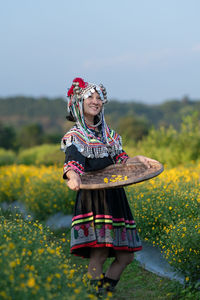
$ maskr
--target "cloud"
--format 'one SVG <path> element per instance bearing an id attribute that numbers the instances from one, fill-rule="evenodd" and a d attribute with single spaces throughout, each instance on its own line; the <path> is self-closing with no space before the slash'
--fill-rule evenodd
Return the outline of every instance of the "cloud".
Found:
<path id="1" fill-rule="evenodd" d="M 130 59 L 133 61 L 134 61 L 134 55 L 133 55 L 130 57 L 130 55 L 122 54 L 123 55 L 109 57 L 99 58 L 88 59 L 83 63 L 83 67 L 87 68 L 88 69 L 95 68 L 99 68 L 110 67 L 118 65 L 128 65 L 126 64 L 130 63 Z"/>
<path id="2" fill-rule="evenodd" d="M 123 53 L 120 55 L 109 57 L 98 57 L 87 59 L 83 62 L 83 68 L 86 69 L 103 69 L 106 67 L 127 67 L 129 66 L 137 68 L 143 68 L 148 67 L 152 65 L 166 65 L 167 61 L 174 56 L 176 56 L 176 54 L 173 49 L 160 49 L 162 50 L 152 51 L 148 51 L 141 53 L 131 52 L 127 53 Z"/>
<path id="3" fill-rule="evenodd" d="M 192 46 L 192 52 L 200 52 L 200 43 L 196 44 L 193 48 Z"/>

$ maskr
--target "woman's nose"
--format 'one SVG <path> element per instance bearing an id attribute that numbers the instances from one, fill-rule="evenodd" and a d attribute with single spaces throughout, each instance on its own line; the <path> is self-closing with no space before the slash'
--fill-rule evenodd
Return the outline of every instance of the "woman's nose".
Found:
<path id="1" fill-rule="evenodd" d="M 92 99 L 92 102 L 98 104 L 99 103 L 99 99 L 95 97 Z"/>

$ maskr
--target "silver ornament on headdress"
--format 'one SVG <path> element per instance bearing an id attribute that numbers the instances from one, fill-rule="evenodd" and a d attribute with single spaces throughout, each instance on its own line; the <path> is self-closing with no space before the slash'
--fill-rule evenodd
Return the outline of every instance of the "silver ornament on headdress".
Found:
<path id="1" fill-rule="evenodd" d="M 80 101 L 81 97 L 81 88 L 79 86 L 79 82 L 73 82 L 74 89 L 73 90 L 74 94 L 77 98 L 78 101 Z"/>
<path id="2" fill-rule="evenodd" d="M 78 102 L 82 99 L 80 98 L 86 99 L 92 95 L 95 91 L 99 93 L 101 96 L 101 94 L 103 95 L 103 99 L 102 100 L 103 104 L 107 103 L 107 93 L 105 88 L 102 84 L 98 85 L 92 83 L 88 83 L 86 87 L 84 88 L 83 88 L 79 86 L 79 82 L 73 82 L 73 87 L 74 85 L 73 92 L 73 96 L 72 103 L 75 103 L 77 100 Z"/>
<path id="3" fill-rule="evenodd" d="M 107 101 L 107 92 L 105 87 L 101 84 L 99 85 L 102 91 L 104 98 L 104 103 L 107 103 L 108 99 Z"/>

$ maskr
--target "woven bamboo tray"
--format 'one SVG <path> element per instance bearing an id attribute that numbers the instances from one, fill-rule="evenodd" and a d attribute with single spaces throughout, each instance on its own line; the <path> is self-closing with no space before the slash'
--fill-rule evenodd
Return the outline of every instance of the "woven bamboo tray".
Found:
<path id="1" fill-rule="evenodd" d="M 80 185 L 80 189 L 102 189 L 120 187 L 138 183 L 152 178 L 159 175 L 164 169 L 162 164 L 154 159 L 149 161 L 150 166 L 149 168 L 142 163 L 137 161 L 133 161 L 125 164 L 117 164 L 111 165 L 101 170 L 84 173 L 81 179 L 82 184 Z"/>

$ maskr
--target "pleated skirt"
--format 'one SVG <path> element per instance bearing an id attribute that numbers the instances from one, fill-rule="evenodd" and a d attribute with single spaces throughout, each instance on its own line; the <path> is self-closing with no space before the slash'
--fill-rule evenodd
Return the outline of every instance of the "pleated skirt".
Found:
<path id="1" fill-rule="evenodd" d="M 137 231 L 136 226 L 125 192 L 123 188 L 116 188 L 114 189 L 90 190 L 80 190 L 77 194 L 74 211 L 74 215 L 72 219 L 71 234 L 71 253 L 85 258 L 89 258 L 91 248 L 109 247 L 109 257 L 114 257 L 116 251 L 120 250 L 124 251 L 133 252 L 138 251 L 142 249 L 142 245 Z"/>

